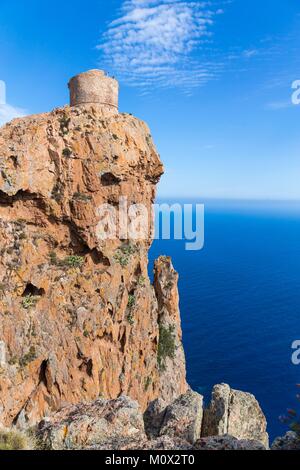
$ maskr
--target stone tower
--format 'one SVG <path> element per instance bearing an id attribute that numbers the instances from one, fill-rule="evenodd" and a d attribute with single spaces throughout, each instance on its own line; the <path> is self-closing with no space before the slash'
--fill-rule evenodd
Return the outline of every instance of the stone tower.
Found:
<path id="1" fill-rule="evenodd" d="M 70 91 L 70 105 L 73 106 L 84 104 L 98 104 L 105 110 L 116 112 L 118 112 L 118 99 L 119 85 L 117 80 L 106 75 L 104 71 L 95 69 L 80 74 L 72 78 L 68 84 Z"/>

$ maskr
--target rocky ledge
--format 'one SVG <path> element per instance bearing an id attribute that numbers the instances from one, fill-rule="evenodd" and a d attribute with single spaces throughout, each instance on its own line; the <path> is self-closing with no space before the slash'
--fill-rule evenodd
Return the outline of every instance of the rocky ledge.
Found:
<path id="1" fill-rule="evenodd" d="M 148 277 L 148 251 L 152 241 L 152 204 L 155 198 L 156 185 L 163 172 L 163 167 L 146 124 L 128 114 L 112 114 L 96 104 L 57 109 L 52 112 L 15 120 L 0 129 L 0 237 L 1 241 L 0 262 L 0 422 L 7 427 L 14 425 L 23 428 L 33 425 L 67 405 L 96 400 L 100 396 L 110 400 L 124 394 L 138 401 L 143 411 L 156 397 L 170 402 L 187 389 L 184 352 L 182 345 L 177 283 L 178 277 L 169 258 L 161 257 L 155 264 L 154 285 Z M 131 206 L 145 208 L 150 216 L 143 237 L 134 239 L 119 233 L 105 235 L 100 209 L 107 206 L 118 211 L 124 201 L 128 211 Z"/>
<path id="2" fill-rule="evenodd" d="M 98 449 L 127 450 L 132 449 L 175 450 L 264 450 L 268 448 L 268 437 L 266 433 L 266 421 L 255 398 L 249 394 L 232 390 L 226 385 L 215 386 L 210 407 L 203 410 L 203 397 L 197 393 L 191 390 L 177 398 L 174 402 L 168 405 L 160 399 L 153 401 L 143 415 L 139 404 L 128 397 L 122 396 L 114 400 L 109 400 L 100 399 L 92 403 L 76 405 L 65 408 L 50 418 L 40 422 L 37 429 L 37 436 L 42 449 Z M 216 392 L 223 388 L 231 396 L 236 397 L 225 407 L 219 395 L 216 401 Z M 211 413 L 212 408 L 217 411 L 219 425 L 216 429 L 216 415 Z M 226 428 L 220 425 L 224 422 L 225 413 L 228 420 Z M 245 423 L 250 423 L 249 429 Z"/>

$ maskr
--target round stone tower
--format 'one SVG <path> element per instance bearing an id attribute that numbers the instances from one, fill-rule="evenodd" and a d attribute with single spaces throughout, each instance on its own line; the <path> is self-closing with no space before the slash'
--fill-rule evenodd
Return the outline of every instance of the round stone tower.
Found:
<path id="1" fill-rule="evenodd" d="M 80 74 L 72 78 L 68 84 L 70 91 L 70 105 L 73 106 L 84 104 L 98 104 L 105 110 L 118 112 L 118 98 L 119 86 L 118 81 L 106 75 L 104 71 L 96 69 L 97 70 L 91 70 Z"/>

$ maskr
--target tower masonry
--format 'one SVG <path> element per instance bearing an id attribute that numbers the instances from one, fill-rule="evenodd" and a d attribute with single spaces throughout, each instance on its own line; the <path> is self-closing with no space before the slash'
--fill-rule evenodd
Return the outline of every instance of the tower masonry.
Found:
<path id="1" fill-rule="evenodd" d="M 112 111 L 118 113 L 118 103 L 119 85 L 117 80 L 106 75 L 105 71 L 94 69 L 77 75 L 71 79 L 68 85 L 70 92 L 70 106 L 75 106 L 83 104 L 96 104 L 101 106 L 105 110 Z"/>

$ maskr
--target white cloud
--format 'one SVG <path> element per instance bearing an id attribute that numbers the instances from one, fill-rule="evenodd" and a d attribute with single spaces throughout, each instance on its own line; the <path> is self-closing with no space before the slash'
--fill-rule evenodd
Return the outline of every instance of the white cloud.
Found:
<path id="1" fill-rule="evenodd" d="M 98 47 L 102 52 L 102 58 L 105 64 L 124 81 L 146 89 L 155 86 L 165 87 L 180 86 L 188 91 L 205 83 L 216 75 L 219 65 L 205 58 L 204 47 L 211 42 L 212 27 L 216 16 L 224 12 L 220 9 L 214 11 L 208 2 L 172 0 L 125 0 L 119 15 L 108 27 Z M 202 60 L 194 58 L 193 52 L 202 48 Z"/>
<path id="2" fill-rule="evenodd" d="M 6 123 L 10 121 L 15 118 L 22 117 L 26 115 L 26 111 L 22 109 L 18 108 L 15 107 L 8 104 L 0 104 L 0 127 L 4 125 Z"/>
<path id="3" fill-rule="evenodd" d="M 244 57 L 249 58 L 251 58 L 257 56 L 259 53 L 260 52 L 256 49 L 248 49 L 243 52 Z"/>

